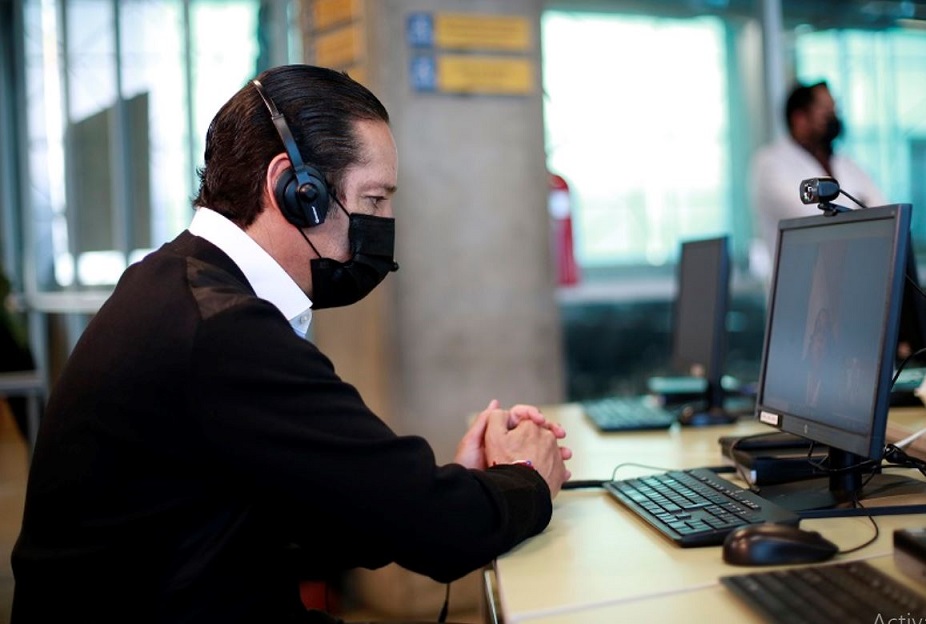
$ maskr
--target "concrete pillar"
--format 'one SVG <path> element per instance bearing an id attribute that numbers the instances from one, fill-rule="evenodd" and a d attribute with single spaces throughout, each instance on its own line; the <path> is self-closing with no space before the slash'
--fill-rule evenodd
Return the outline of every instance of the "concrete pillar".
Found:
<path id="1" fill-rule="evenodd" d="M 306 62 L 328 65 L 330 59 L 371 88 L 389 109 L 399 153 L 399 190 L 395 201 L 397 221 L 397 259 L 401 266 L 370 298 L 351 308 L 318 312 L 313 323 L 315 342 L 333 359 L 342 377 L 358 387 L 370 405 L 399 432 L 419 434 L 431 442 L 440 463 L 450 461 L 469 417 L 497 397 L 505 406 L 518 402 L 541 404 L 562 401 L 564 388 L 561 337 L 550 251 L 539 45 L 542 0 L 477 1 L 473 0 L 319 0 L 303 4 Z M 415 12 L 524 18 L 529 26 L 529 46 L 513 52 L 490 51 L 493 58 L 528 60 L 531 87 L 517 94 L 422 92 L 415 89 L 409 67 L 418 51 L 409 44 L 408 15 Z M 367 586 L 389 585 L 389 591 L 367 593 L 371 599 L 402 615 L 433 615 L 443 597 L 443 587 L 405 578 L 406 592 L 392 578 L 386 583 L 369 582 Z M 477 598 L 458 596 L 455 585 L 454 603 Z M 414 605 L 407 604 L 408 595 L 418 596 Z M 439 56 L 443 49 L 425 50 Z"/>

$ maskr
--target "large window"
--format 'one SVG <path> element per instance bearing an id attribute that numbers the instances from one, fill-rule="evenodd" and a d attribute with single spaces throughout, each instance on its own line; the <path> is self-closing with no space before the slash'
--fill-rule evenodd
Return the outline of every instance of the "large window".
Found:
<path id="1" fill-rule="evenodd" d="M 26 145 L 29 188 L 24 191 L 29 212 L 25 218 L 28 289 L 41 293 L 111 287 L 129 262 L 179 233 L 191 217 L 190 199 L 197 189 L 196 168 L 201 165 L 204 136 L 212 116 L 222 103 L 260 69 L 259 59 L 271 58 L 259 45 L 267 5 L 290 7 L 291 2 L 247 0 L 23 0 L 22 9 L 27 138 Z"/>
<path id="2" fill-rule="evenodd" d="M 731 200 L 729 119 L 724 25 L 719 18 L 708 16 L 687 19 L 550 11 L 543 16 L 542 28 L 548 167 L 570 183 L 578 262 L 585 268 L 625 266 L 658 266 L 674 262 L 680 239 L 712 236 L 730 231 Z"/>
<path id="3" fill-rule="evenodd" d="M 926 29 L 900 27 L 890 15 L 874 15 L 875 5 L 827 14 L 826 29 L 817 29 L 820 16 L 800 2 L 782 2 L 784 31 L 773 48 L 784 60 L 783 85 L 763 85 L 764 64 L 760 43 L 760 2 L 712 15 L 666 16 L 566 10 L 561 3 L 544 14 L 542 29 L 548 167 L 570 183 L 577 258 L 586 275 L 614 275 L 617 268 L 656 267 L 674 262 L 680 240 L 731 233 L 739 266 L 743 266 L 754 228 L 745 166 L 755 149 L 773 137 L 764 109 L 780 117 L 784 102 L 770 101 L 770 91 L 787 92 L 793 77 L 806 83 L 827 79 L 847 128 L 836 149 L 853 157 L 872 175 L 890 201 L 914 203 L 913 231 L 918 248 L 926 249 L 926 45 Z M 683 3 L 669 3 L 656 10 L 683 12 Z M 864 30 L 853 27 L 862 21 L 869 26 Z"/>
<path id="4" fill-rule="evenodd" d="M 782 0 L 722 2 L 600 0 L 578 3 L 550 0 L 541 25 L 548 168 L 569 182 L 576 253 L 583 277 L 579 285 L 558 291 L 563 307 L 568 396 L 574 400 L 644 388 L 648 375 L 674 373 L 666 360 L 671 338 L 671 270 L 681 240 L 731 234 L 736 267 L 729 325 L 726 372 L 743 380 L 756 379 L 762 347 L 768 258 L 752 240 L 757 231 L 749 186 L 749 164 L 756 150 L 776 137 L 783 124 L 784 97 L 795 78 L 805 82 L 827 79 L 847 128 L 836 149 L 855 158 L 873 177 L 890 201 L 914 203 L 913 230 L 921 262 L 926 256 L 926 38 L 921 3 Z M 920 17 L 905 30 L 899 17 Z"/>

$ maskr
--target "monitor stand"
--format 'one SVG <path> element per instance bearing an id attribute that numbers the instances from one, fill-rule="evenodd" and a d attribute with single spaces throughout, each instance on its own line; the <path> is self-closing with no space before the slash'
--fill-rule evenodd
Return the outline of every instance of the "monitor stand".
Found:
<path id="1" fill-rule="evenodd" d="M 701 427 L 705 426 L 724 425 L 736 423 L 740 416 L 735 413 L 727 411 L 722 407 L 711 407 L 704 409 L 697 409 L 694 407 L 688 406 L 681 410 L 678 417 L 678 422 L 683 426 Z"/>
<path id="2" fill-rule="evenodd" d="M 759 493 L 762 498 L 795 512 L 803 518 L 814 518 L 860 516 L 913 514 L 926 513 L 926 481 L 901 475 L 865 472 L 858 467 L 865 459 L 853 454 L 830 448 L 828 464 L 833 471 L 829 476 L 761 487 Z M 854 504 L 857 499 L 861 505 Z"/>
<path id="3" fill-rule="evenodd" d="M 691 426 L 696 427 L 733 424 L 738 420 L 742 413 L 725 409 L 724 405 L 725 393 L 721 383 L 717 382 L 709 382 L 700 402 L 696 402 L 681 409 L 678 416 L 678 422 L 683 426 Z"/>

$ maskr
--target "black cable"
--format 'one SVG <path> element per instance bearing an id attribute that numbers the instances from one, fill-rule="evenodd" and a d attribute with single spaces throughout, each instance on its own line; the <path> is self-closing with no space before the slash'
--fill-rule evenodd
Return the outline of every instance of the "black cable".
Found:
<path id="1" fill-rule="evenodd" d="M 565 482 L 561 487 L 562 490 L 583 489 L 593 489 L 602 487 L 606 481 L 602 480 L 592 480 L 588 479 L 586 480 L 570 480 Z"/>
<path id="2" fill-rule="evenodd" d="M 870 513 L 865 516 L 869 519 L 875 530 L 874 536 L 857 546 L 844 550 L 840 550 L 836 553 L 839 555 L 843 555 L 855 552 L 864 548 L 875 542 L 878 538 L 880 534 L 880 529 L 873 516 Z M 861 503 L 856 494 L 853 497 L 853 505 L 862 509 L 866 509 Z"/>
<path id="3" fill-rule="evenodd" d="M 730 447 L 729 452 L 730 456 L 733 461 L 736 472 L 742 481 L 746 484 L 749 491 L 757 494 L 761 493 L 758 485 L 751 482 L 746 474 L 744 466 L 736 459 L 735 454 L 737 447 L 743 440 L 760 438 L 764 436 L 771 435 L 778 432 L 755 434 L 739 438 L 733 441 Z"/>
<path id="4" fill-rule="evenodd" d="M 616 481 L 616 474 L 619 469 L 623 467 L 635 467 L 658 471 L 661 472 L 669 472 L 673 469 L 662 467 L 636 463 L 634 462 L 627 462 L 616 465 L 612 472 L 611 481 Z"/>
<path id="5" fill-rule="evenodd" d="M 926 476 L 926 462 L 920 459 L 909 455 L 901 448 L 893 444 L 889 444 L 885 447 L 884 458 L 885 460 L 897 467 L 912 468 L 917 469 L 922 475 Z"/>
<path id="6" fill-rule="evenodd" d="M 562 490 L 589 489 L 603 488 L 605 483 L 616 481 L 616 473 L 620 468 L 629 466 L 638 467 L 663 472 L 669 472 L 676 469 L 648 465 L 631 462 L 628 462 L 617 465 L 613 470 L 610 480 L 587 479 L 583 480 L 570 480 L 564 483 L 561 487 Z M 733 466 L 707 466 L 706 468 L 716 473 L 727 473 L 736 471 Z"/>
<path id="7" fill-rule="evenodd" d="M 891 388 L 895 385 L 902 371 L 911 360 L 921 355 L 926 354 L 926 348 L 921 348 L 916 351 L 905 358 L 898 367 L 893 376 L 891 384 Z M 915 285 L 920 294 L 926 298 L 926 293 L 919 288 L 908 275 L 907 279 L 911 284 Z"/>
<path id="8" fill-rule="evenodd" d="M 437 619 L 437 623 L 445 623 L 448 616 L 449 606 L 450 588 L 451 584 L 447 583 L 446 585 L 444 602 Z"/>
<path id="9" fill-rule="evenodd" d="M 565 482 L 560 489 L 566 490 L 579 489 L 589 489 L 602 488 L 604 484 L 610 481 L 612 482 L 616 480 L 616 473 L 620 468 L 630 466 L 644 468 L 661 472 L 668 472 L 670 469 L 662 467 L 627 462 L 616 465 L 609 480 L 586 479 L 584 480 L 572 480 Z"/>
<path id="10" fill-rule="evenodd" d="M 859 206 L 864 209 L 868 209 L 868 206 L 867 206 L 851 195 L 843 189 L 840 188 L 839 191 L 841 193 L 857 204 Z"/>
<path id="11" fill-rule="evenodd" d="M 873 472 L 877 472 L 882 460 L 874 460 L 868 459 L 851 465 L 838 468 L 832 468 L 825 465 L 821 462 L 813 460 L 812 457 L 815 446 L 815 442 L 812 441 L 807 455 L 807 462 L 815 469 L 826 475 L 834 475 L 871 468 Z M 823 461 L 828 461 L 828 457 Z"/>

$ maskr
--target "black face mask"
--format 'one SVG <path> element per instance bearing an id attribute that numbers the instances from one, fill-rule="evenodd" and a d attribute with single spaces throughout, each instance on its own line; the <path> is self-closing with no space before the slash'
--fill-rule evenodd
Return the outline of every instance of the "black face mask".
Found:
<path id="1" fill-rule="evenodd" d="M 395 236 L 395 219 L 361 214 L 349 214 L 349 245 L 352 258 L 345 263 L 329 258 L 318 258 L 311 260 L 312 296 L 313 308 L 320 309 L 350 305 L 360 300 L 368 294 L 392 271 L 397 271 L 400 266 L 393 260 Z"/>
<path id="2" fill-rule="evenodd" d="M 832 143 L 838 138 L 842 131 L 842 123 L 839 117 L 835 116 L 828 118 L 823 135 L 821 138 L 823 144 L 828 150 L 831 155 L 833 152 Z"/>

